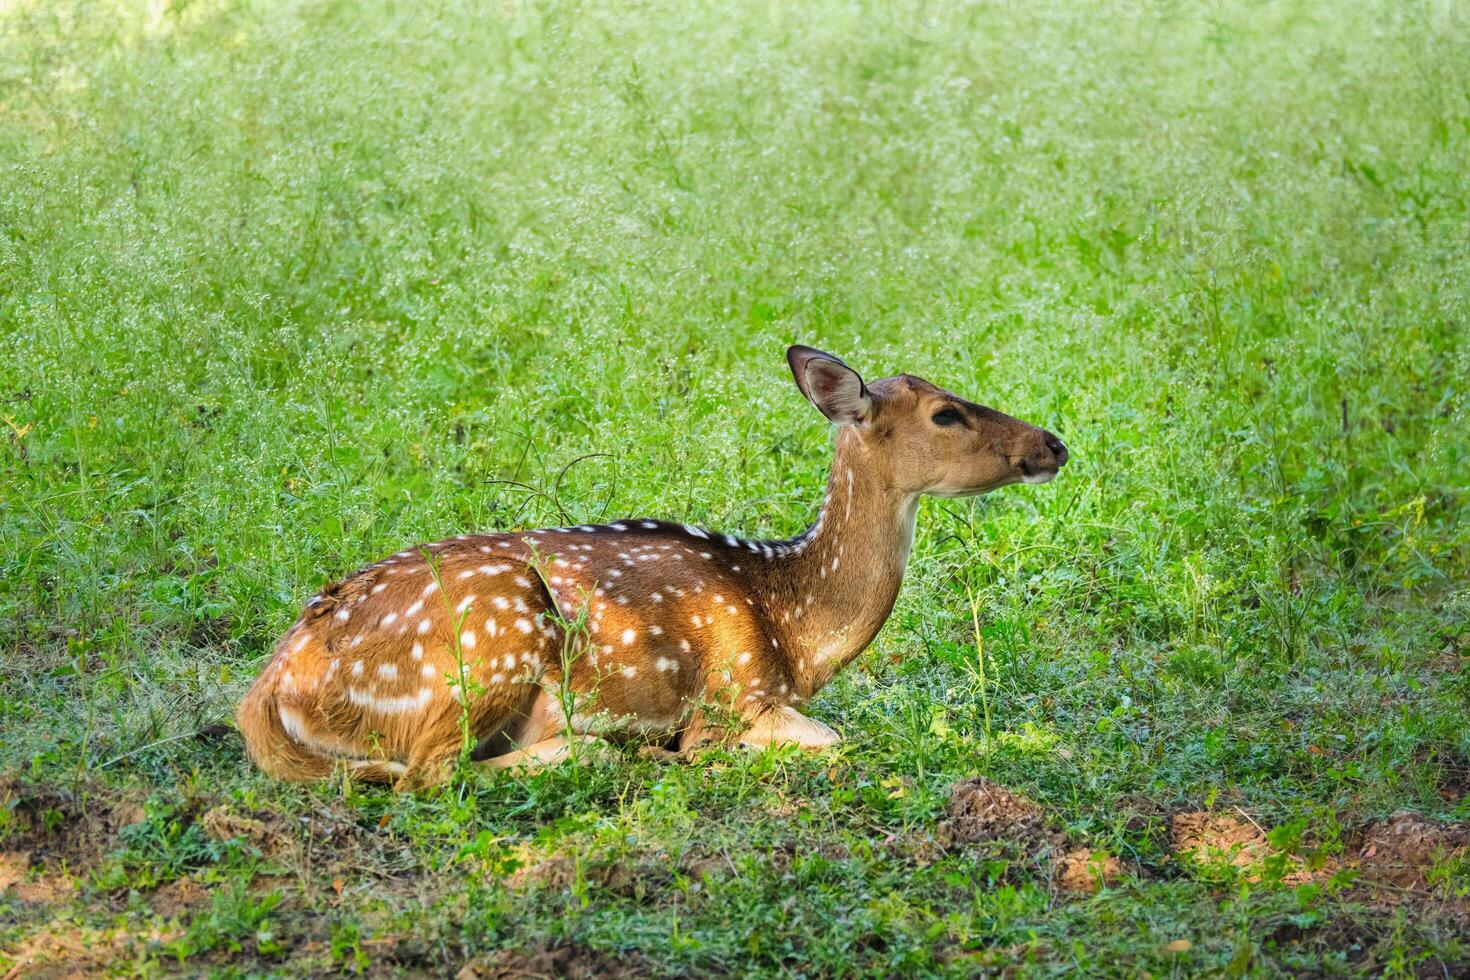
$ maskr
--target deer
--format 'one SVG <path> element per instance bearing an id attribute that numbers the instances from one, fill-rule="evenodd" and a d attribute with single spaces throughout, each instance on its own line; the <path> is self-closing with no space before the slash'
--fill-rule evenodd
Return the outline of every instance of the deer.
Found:
<path id="1" fill-rule="evenodd" d="M 801 709 L 873 641 L 893 609 L 913 545 L 920 497 L 968 497 L 1017 483 L 1046 484 L 1068 462 L 1068 450 L 1055 434 L 904 373 L 868 383 L 841 358 L 800 344 L 786 350 L 796 387 L 838 431 L 824 498 L 812 524 L 792 539 L 754 540 L 674 521 L 637 518 L 536 530 L 462 535 L 398 552 L 320 590 L 286 632 L 238 708 L 236 719 L 250 757 L 266 774 L 306 782 L 341 773 L 407 790 L 443 782 L 466 754 L 489 769 L 543 766 L 576 757 L 577 749 L 632 737 L 666 753 L 685 752 L 719 737 L 755 749 L 783 744 L 817 752 L 841 741 L 837 732 Z"/>

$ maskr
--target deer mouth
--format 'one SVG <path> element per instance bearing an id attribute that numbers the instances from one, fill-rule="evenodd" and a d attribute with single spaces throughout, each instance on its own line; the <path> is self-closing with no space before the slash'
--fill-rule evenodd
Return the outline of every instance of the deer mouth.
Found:
<path id="1" fill-rule="evenodd" d="M 1049 482 L 1058 475 L 1059 467 L 1038 467 L 1023 459 L 1020 463 L 1020 467 L 1022 474 L 1021 482 L 1027 484 L 1044 484 Z"/>

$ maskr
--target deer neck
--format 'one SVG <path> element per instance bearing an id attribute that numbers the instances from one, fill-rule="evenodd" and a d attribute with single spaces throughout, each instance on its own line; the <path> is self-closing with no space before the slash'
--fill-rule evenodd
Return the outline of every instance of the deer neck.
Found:
<path id="1" fill-rule="evenodd" d="M 889 486 L 857 431 L 841 428 L 823 503 L 815 523 L 802 534 L 780 544 L 785 546 L 770 571 L 767 592 L 798 695 L 810 697 L 871 642 L 890 614 L 900 588 L 914 537 L 918 495 Z"/>

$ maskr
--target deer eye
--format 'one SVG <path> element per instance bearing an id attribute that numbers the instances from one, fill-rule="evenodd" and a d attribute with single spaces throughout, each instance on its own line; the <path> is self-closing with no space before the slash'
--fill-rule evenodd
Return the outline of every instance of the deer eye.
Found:
<path id="1" fill-rule="evenodd" d="M 937 425 L 945 427 L 965 424 L 964 418 L 959 411 L 951 407 L 946 407 L 937 412 L 932 416 L 931 421 Z"/>

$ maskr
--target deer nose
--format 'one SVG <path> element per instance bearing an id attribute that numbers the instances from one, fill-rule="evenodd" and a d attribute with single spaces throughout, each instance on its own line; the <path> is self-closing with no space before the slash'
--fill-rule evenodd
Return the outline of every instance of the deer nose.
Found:
<path id="1" fill-rule="evenodd" d="M 1051 433 L 1047 433 L 1044 440 L 1047 447 L 1052 453 L 1056 459 L 1056 464 L 1059 468 L 1067 463 L 1069 456 L 1068 450 L 1058 437 Z"/>

